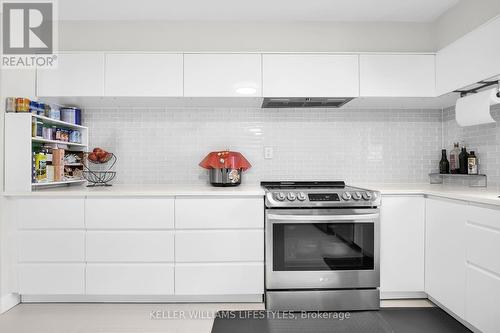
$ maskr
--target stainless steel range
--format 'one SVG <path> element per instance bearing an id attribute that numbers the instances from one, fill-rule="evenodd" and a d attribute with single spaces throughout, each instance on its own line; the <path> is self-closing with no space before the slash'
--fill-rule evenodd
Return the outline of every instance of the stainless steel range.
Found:
<path id="1" fill-rule="evenodd" d="M 266 307 L 270 310 L 315 311 L 345 311 L 379 309 L 379 288 L 380 282 L 379 257 L 379 241 L 380 231 L 379 218 L 380 192 L 346 186 L 343 181 L 333 182 L 261 182 L 266 191 L 265 201 L 266 255 Z"/>

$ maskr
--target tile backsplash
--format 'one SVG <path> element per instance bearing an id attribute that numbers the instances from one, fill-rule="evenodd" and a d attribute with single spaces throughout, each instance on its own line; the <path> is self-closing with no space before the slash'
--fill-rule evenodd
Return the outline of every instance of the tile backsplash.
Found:
<path id="1" fill-rule="evenodd" d="M 443 110 L 443 147 L 449 150 L 453 148 L 453 142 L 459 142 L 461 146 L 464 142 L 468 151 L 473 150 L 478 157 L 480 172 L 488 175 L 488 186 L 500 188 L 500 105 L 492 107 L 491 113 L 493 117 L 497 122 L 488 124 L 464 127 L 460 127 L 455 120 L 455 111 L 454 107 Z"/>
<path id="2" fill-rule="evenodd" d="M 229 108 L 170 108 L 85 108 L 84 123 L 90 127 L 90 147 L 98 146 L 115 153 L 118 159 L 116 166 L 117 176 L 115 183 L 141 184 L 170 183 L 196 184 L 208 182 L 207 172 L 197 165 L 209 151 L 228 149 L 241 151 L 254 166 L 244 175 L 244 182 L 257 183 L 262 180 L 332 180 L 343 179 L 349 182 L 428 183 L 428 172 L 437 169 L 442 141 L 442 110 L 398 109 L 394 110 L 291 109 Z M 273 159 L 264 159 L 264 147 L 272 147 Z"/>

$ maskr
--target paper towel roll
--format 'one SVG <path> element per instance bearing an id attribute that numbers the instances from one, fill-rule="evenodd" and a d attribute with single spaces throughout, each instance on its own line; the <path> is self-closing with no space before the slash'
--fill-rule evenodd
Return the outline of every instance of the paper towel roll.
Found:
<path id="1" fill-rule="evenodd" d="M 456 121 L 461 126 L 469 126 L 490 123 L 495 122 L 490 113 L 490 107 L 496 104 L 500 104 L 500 98 L 497 97 L 498 89 L 494 88 L 466 96 L 457 100 L 456 105 Z"/>

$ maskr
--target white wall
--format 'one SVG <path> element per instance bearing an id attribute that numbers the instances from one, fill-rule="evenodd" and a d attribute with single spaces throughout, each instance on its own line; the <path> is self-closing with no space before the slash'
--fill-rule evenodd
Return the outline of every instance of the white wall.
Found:
<path id="1" fill-rule="evenodd" d="M 324 51 L 336 52 L 373 51 L 409 51 L 428 52 L 434 50 L 433 33 L 429 24 L 409 23 L 289 23 L 243 22 L 212 23 L 208 22 L 132 22 L 128 21 L 100 22 L 87 21 L 77 22 L 62 21 L 59 25 L 59 46 L 61 50 L 111 50 L 128 51 L 132 50 L 159 51 L 265 51 L 317 52 Z"/>
<path id="2" fill-rule="evenodd" d="M 118 183 L 147 184 L 163 183 L 200 184 L 208 181 L 207 172 L 197 165 L 209 151 L 228 149 L 242 152 L 254 166 L 244 175 L 246 183 L 258 183 L 264 180 L 345 180 L 350 183 L 373 183 L 377 182 L 422 183 L 428 182 L 428 172 L 438 170 L 441 145 L 441 110 L 397 109 L 271 109 L 249 108 L 168 108 L 85 108 L 83 117 L 84 122 L 91 130 L 90 143 L 91 147 L 99 146 L 116 154 L 118 158 L 116 167 Z M 273 147 L 274 159 L 264 159 L 264 147 Z"/>
<path id="3" fill-rule="evenodd" d="M 381 22 L 234 22 L 172 22 L 150 21 L 59 21 L 59 49 L 64 50 L 105 51 L 109 50 L 124 51 L 138 50 L 151 51 L 218 51 L 312 52 L 431 52 L 439 50 L 480 25 L 500 14 L 500 0 L 462 0 L 434 22 L 427 23 Z"/>
<path id="4" fill-rule="evenodd" d="M 450 44 L 457 39 L 493 18 L 500 15 L 500 0 L 461 0 L 459 3 L 444 14 L 434 23 L 436 49 L 438 50 Z"/>

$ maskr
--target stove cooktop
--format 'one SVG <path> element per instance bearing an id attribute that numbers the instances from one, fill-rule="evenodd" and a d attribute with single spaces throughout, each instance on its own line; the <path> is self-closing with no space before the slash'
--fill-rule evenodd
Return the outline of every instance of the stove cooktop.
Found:
<path id="1" fill-rule="evenodd" d="M 378 207 L 380 204 L 380 192 L 355 187 L 347 186 L 344 181 L 278 181 L 276 182 L 261 182 L 261 186 L 265 188 L 266 192 L 266 207 L 271 208 L 293 208 L 326 207 L 331 208 L 338 207 Z"/>

